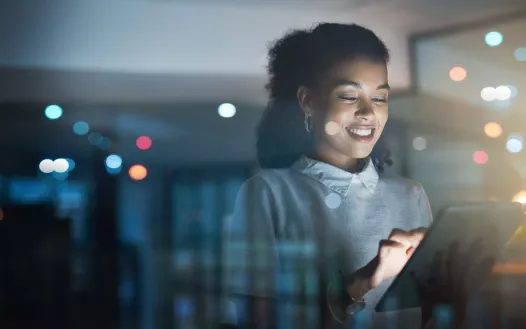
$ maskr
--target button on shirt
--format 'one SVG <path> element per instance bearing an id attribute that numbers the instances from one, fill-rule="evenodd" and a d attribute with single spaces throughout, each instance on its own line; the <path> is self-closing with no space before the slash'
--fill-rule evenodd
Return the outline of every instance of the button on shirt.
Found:
<path id="1" fill-rule="evenodd" d="M 429 225 L 432 220 L 428 199 L 421 185 L 409 179 L 379 176 L 370 158 L 361 173 L 351 173 L 326 163 L 301 156 L 289 169 L 264 169 L 244 182 L 239 192 L 231 224 L 227 250 L 228 278 L 227 292 L 237 294 L 276 298 L 281 305 L 278 309 L 279 327 L 294 328 L 303 323 L 313 323 L 317 321 L 317 295 L 325 290 L 319 284 L 319 268 L 333 271 L 336 267 L 346 273 L 352 273 L 364 266 L 376 256 L 380 240 L 386 239 L 394 228 L 408 230 Z M 420 328 L 419 310 L 382 313 L 375 312 L 374 308 L 392 280 L 388 280 L 364 296 L 367 306 L 365 310 L 352 317 L 349 321 L 363 328 Z"/>

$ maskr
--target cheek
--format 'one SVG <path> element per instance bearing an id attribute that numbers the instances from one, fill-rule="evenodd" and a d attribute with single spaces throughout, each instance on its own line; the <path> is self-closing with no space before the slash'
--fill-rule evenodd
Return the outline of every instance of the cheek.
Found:
<path id="1" fill-rule="evenodd" d="M 386 109 L 381 109 L 377 111 L 376 112 L 375 114 L 380 126 L 383 128 L 386 124 L 388 119 L 388 110 Z"/>
<path id="2" fill-rule="evenodd" d="M 330 107 L 326 113 L 326 120 L 324 121 L 328 122 L 331 121 L 336 123 L 341 126 L 342 125 L 343 125 L 347 122 L 349 122 L 349 118 L 352 118 L 354 111 L 347 106 L 340 104 Z"/>

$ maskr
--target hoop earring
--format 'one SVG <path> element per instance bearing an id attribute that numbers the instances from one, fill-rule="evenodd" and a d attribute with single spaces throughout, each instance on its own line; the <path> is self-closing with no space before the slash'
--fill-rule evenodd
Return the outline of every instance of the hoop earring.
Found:
<path id="1" fill-rule="evenodd" d="M 311 116 L 305 114 L 304 119 L 304 126 L 306 131 L 310 133 L 312 130 L 312 123 L 310 119 Z"/>

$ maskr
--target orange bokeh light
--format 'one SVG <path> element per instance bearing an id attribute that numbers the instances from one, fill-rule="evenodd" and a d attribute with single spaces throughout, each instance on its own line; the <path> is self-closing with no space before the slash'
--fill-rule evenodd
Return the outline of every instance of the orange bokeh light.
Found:
<path id="1" fill-rule="evenodd" d="M 500 124 L 499 124 L 495 122 L 488 122 L 484 127 L 484 131 L 487 136 L 491 138 L 496 138 L 500 136 L 502 134 L 503 130 Z"/>
<path id="2" fill-rule="evenodd" d="M 466 78 L 467 74 L 467 71 L 462 67 L 453 67 L 450 71 L 449 73 L 450 79 L 457 82 L 462 81 Z"/>
<path id="3" fill-rule="evenodd" d="M 129 170 L 129 176 L 134 180 L 138 181 L 144 179 L 147 175 L 147 169 L 142 165 L 137 164 L 132 166 L 131 166 Z"/>
<path id="4" fill-rule="evenodd" d="M 489 157 L 487 153 L 484 151 L 480 150 L 473 153 L 473 161 L 478 164 L 482 165 L 487 163 L 489 159 Z"/>

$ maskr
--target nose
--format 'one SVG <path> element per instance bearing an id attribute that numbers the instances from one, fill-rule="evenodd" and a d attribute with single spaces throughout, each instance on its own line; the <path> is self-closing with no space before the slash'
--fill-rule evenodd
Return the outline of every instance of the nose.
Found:
<path id="1" fill-rule="evenodd" d="M 374 111 L 371 105 L 369 104 L 364 104 L 355 112 L 355 116 L 359 119 L 361 119 L 365 121 L 372 121 L 372 120 L 374 117 Z"/>

